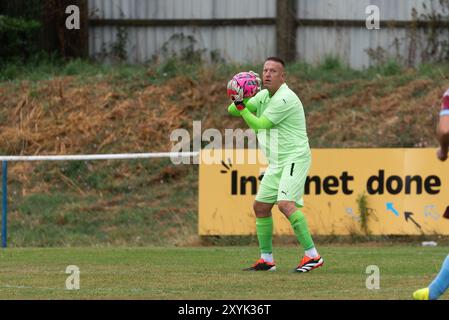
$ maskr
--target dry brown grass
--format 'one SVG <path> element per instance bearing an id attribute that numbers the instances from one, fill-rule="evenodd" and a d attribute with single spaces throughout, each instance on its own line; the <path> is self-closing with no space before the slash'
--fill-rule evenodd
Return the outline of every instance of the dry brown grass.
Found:
<path id="1" fill-rule="evenodd" d="M 36 82 L 6 83 L 0 86 L 0 149 L 4 154 L 13 155 L 106 153 L 146 152 L 169 151 L 175 142 L 170 142 L 170 134 L 174 129 L 183 128 L 192 133 L 193 120 L 201 120 L 202 130 L 215 127 L 223 132 L 225 128 L 247 128 L 242 120 L 227 115 L 226 109 L 228 102 L 225 92 L 225 80 L 212 77 L 206 68 L 199 80 L 192 80 L 189 76 L 179 75 L 160 85 L 148 84 L 128 92 L 124 89 L 127 83 L 119 84 L 106 78 L 84 84 L 74 77 L 60 77 L 50 80 Z M 434 129 L 436 124 L 441 94 L 449 84 L 440 79 L 418 78 L 395 85 L 402 75 L 379 77 L 369 80 L 354 79 L 335 83 L 304 81 L 299 77 L 289 76 L 289 84 L 300 96 L 306 111 L 309 136 L 312 147 L 360 147 L 435 146 Z M 26 185 L 34 166 L 26 163 L 17 163 L 11 170 L 11 177 Z M 79 194 L 81 189 L 62 173 L 55 177 Z M 160 171 L 161 176 L 176 177 L 180 172 Z M 117 174 L 131 176 L 124 166 Z M 23 189 L 23 194 L 32 193 L 34 189 Z M 415 71 L 409 70 L 403 74 L 413 76 Z M 43 183 L 39 188 L 44 191 L 48 188 Z M 310 108 L 317 104 L 320 108 Z"/>

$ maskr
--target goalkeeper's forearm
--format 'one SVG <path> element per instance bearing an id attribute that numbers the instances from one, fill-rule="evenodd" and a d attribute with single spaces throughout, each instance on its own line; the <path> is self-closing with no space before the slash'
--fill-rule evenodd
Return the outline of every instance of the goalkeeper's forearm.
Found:
<path id="1" fill-rule="evenodd" d="M 250 128 L 256 131 L 262 129 L 268 129 L 272 128 L 274 124 L 267 118 L 264 116 L 258 117 L 253 114 L 247 109 L 246 108 L 240 112 L 240 114 Z"/>
<path id="2" fill-rule="evenodd" d="M 257 106 L 252 99 L 248 98 L 246 98 L 243 100 L 246 108 L 250 110 L 248 111 L 255 112 L 257 111 Z M 228 113 L 232 115 L 233 116 L 240 116 L 241 114 L 239 110 L 237 108 L 233 102 L 228 108 Z"/>
<path id="3" fill-rule="evenodd" d="M 232 115 L 233 116 L 240 116 L 240 112 L 236 107 L 234 103 L 230 104 L 232 105 L 229 105 L 228 109 L 228 113 Z"/>

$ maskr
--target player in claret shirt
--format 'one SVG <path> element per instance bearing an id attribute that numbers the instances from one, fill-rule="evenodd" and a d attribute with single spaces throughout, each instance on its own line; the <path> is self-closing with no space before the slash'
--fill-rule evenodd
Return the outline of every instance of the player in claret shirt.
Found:
<path id="1" fill-rule="evenodd" d="M 418 290 L 413 293 L 413 298 L 416 300 L 436 300 L 446 291 L 449 286 L 449 254 L 445 259 L 438 274 L 434 280 L 430 283 L 429 287 L 423 288 Z M 437 158 L 442 161 L 446 161 L 448 157 L 449 145 L 449 88 L 444 94 L 440 114 L 439 123 L 437 129 L 437 136 L 440 146 L 437 151 Z M 449 219 L 449 215 L 446 211 L 444 217 Z"/>

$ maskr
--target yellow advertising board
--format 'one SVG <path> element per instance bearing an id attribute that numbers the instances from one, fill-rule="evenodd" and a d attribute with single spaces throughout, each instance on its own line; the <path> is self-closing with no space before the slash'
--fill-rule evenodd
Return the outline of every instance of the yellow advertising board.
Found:
<path id="1" fill-rule="evenodd" d="M 366 229 L 372 235 L 404 235 L 437 234 L 449 235 L 449 220 L 442 218 L 449 205 L 449 164 L 436 159 L 436 149 L 313 149 L 312 154 L 312 164 L 305 187 L 304 204 L 303 212 L 307 218 L 312 234 L 321 235 L 345 235 L 363 233 Z M 249 152 L 259 152 L 254 150 L 222 150 L 214 156 L 216 161 L 201 161 L 199 173 L 199 235 L 248 235 L 255 234 L 255 218 L 252 206 L 264 170 L 267 166 L 262 155 L 258 153 L 257 160 L 248 165 Z M 274 226 L 274 233 L 278 235 L 288 235 L 293 234 L 290 224 L 276 206 L 273 210 Z M 366 201 L 367 213 L 367 229 L 362 228 L 362 200 Z"/>

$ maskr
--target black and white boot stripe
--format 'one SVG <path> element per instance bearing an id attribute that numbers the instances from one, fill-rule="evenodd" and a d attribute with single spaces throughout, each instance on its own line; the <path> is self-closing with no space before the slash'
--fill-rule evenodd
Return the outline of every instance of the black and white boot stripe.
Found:
<path id="1" fill-rule="evenodd" d="M 313 260 L 307 263 L 302 266 L 295 269 L 295 272 L 308 272 L 323 265 L 324 261 L 321 257 L 318 261 L 315 261 Z"/>

